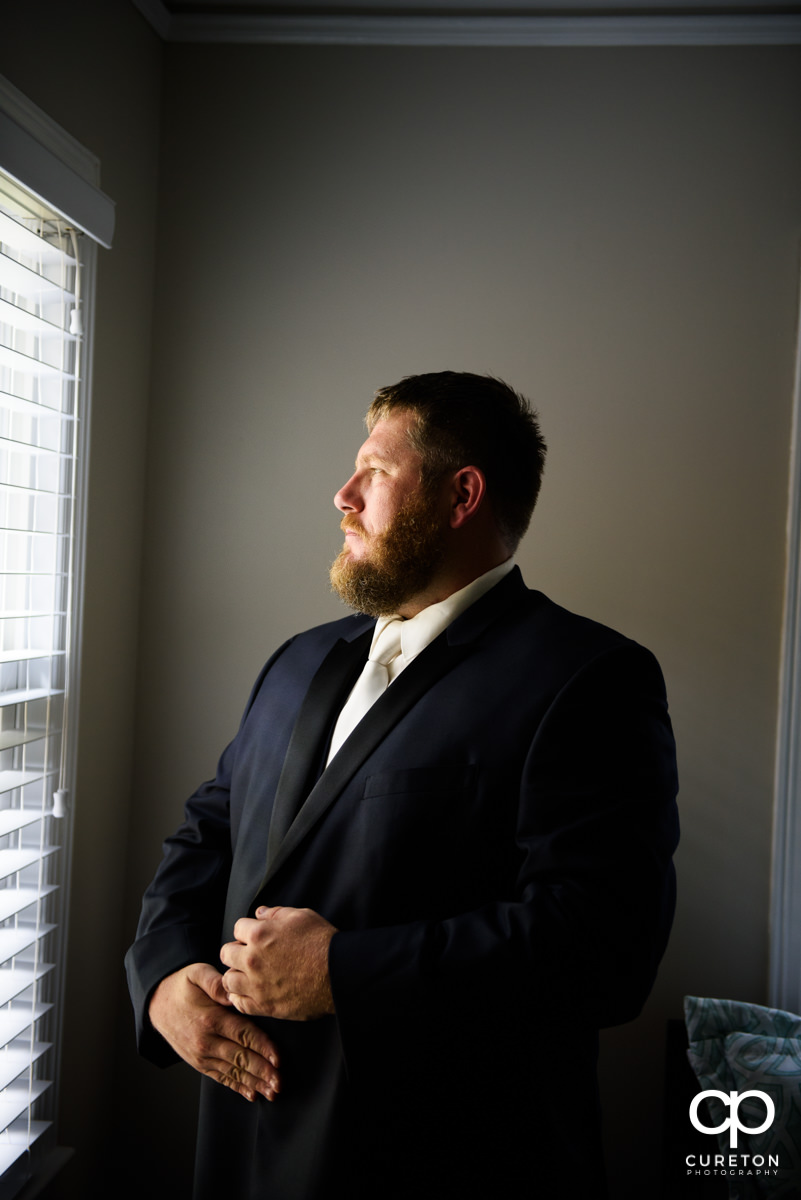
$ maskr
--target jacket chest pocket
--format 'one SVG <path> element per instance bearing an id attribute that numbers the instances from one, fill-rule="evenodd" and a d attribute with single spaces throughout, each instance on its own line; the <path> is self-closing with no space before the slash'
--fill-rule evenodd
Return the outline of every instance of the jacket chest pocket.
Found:
<path id="1" fill-rule="evenodd" d="M 478 767 L 469 763 L 379 772 L 366 778 L 356 821 L 354 855 L 360 893 L 367 901 L 371 924 L 395 923 L 400 921 L 444 916 L 468 903 L 476 872 L 470 867 L 480 857 L 486 814 L 481 811 Z"/>
<path id="2" fill-rule="evenodd" d="M 478 768 L 467 763 L 428 768 L 416 768 L 376 773 L 366 779 L 358 817 L 362 847 L 385 872 L 397 869 L 441 873 L 444 865 L 474 832 L 477 821 L 476 806 Z"/>
<path id="3" fill-rule="evenodd" d="M 363 801 L 378 804 L 384 802 L 394 807 L 444 804 L 449 806 L 460 798 L 467 799 L 475 793 L 479 768 L 471 764 L 459 764 L 425 768 L 415 768 L 382 772 L 368 776 L 364 784 Z"/>

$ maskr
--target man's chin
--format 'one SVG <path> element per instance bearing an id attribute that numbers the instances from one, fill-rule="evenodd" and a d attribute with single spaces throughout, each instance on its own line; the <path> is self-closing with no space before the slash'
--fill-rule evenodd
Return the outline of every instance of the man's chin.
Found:
<path id="1" fill-rule="evenodd" d="M 338 558 L 343 558 L 344 562 L 359 563 L 366 561 L 369 557 L 369 549 L 363 541 L 347 539 L 345 542 Z"/>
<path id="2" fill-rule="evenodd" d="M 394 613 L 402 599 L 399 593 L 397 581 L 388 580 L 386 574 L 368 561 L 353 558 L 347 544 L 334 561 L 330 569 L 330 578 L 332 589 L 349 607 L 368 616 L 377 617 Z"/>

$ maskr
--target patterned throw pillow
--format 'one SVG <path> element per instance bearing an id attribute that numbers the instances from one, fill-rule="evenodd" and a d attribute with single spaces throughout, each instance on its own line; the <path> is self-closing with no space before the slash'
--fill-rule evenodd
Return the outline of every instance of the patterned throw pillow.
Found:
<path id="1" fill-rule="evenodd" d="M 776 1116 L 767 1129 L 755 1132 L 766 1121 L 766 1105 L 757 1097 L 743 1099 L 737 1111 L 741 1124 L 755 1130 L 739 1129 L 736 1149 L 731 1146 L 728 1127 L 717 1134 L 717 1153 L 724 1158 L 718 1173 L 725 1172 L 732 1200 L 799 1200 L 801 1196 L 801 1015 L 735 1001 L 685 997 L 685 1018 L 690 1046 L 687 1055 L 703 1091 L 712 1089 L 725 1093 L 758 1090 L 771 1097 Z M 710 1121 L 716 1126 L 728 1121 L 733 1111 L 718 1098 L 709 1097 Z"/>

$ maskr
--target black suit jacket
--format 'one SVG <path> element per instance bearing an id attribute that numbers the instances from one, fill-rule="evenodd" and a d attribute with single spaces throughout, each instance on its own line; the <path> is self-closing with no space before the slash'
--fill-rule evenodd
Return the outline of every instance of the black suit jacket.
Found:
<path id="1" fill-rule="evenodd" d="M 223 1187 L 241 1197 L 306 1200 L 328 1197 L 603 1196 L 594 1062 L 598 1027 L 634 1018 L 651 987 L 672 919 L 675 883 L 670 859 L 677 840 L 675 757 L 661 673 L 651 653 L 609 629 L 570 613 L 525 587 L 516 569 L 463 614 L 400 674 L 323 771 L 332 724 L 368 653 L 374 622 L 357 615 L 311 630 L 280 647 L 258 679 L 237 736 L 220 759 L 217 777 L 193 795 L 146 899 L 128 966 L 142 1052 L 161 1064 L 175 1057 L 147 1022 L 146 1005 L 161 977 L 193 961 L 215 962 L 239 915 L 251 915 L 258 903 L 309 906 L 336 925 L 329 963 L 337 1015 L 314 1023 L 262 1021 L 281 1050 L 284 1089 L 275 1104 L 247 1101 L 204 1080 L 196 1194 L 210 1197 Z"/>

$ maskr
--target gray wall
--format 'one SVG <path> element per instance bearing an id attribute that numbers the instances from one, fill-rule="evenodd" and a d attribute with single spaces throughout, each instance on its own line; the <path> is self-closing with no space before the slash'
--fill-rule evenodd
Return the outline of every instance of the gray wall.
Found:
<path id="1" fill-rule="evenodd" d="M 256 665 L 285 634 L 340 611 L 326 593 L 325 566 L 341 540 L 330 498 L 349 470 L 371 390 L 407 372 L 450 367 L 498 372 L 535 397 L 552 447 L 541 508 L 520 557 L 527 579 L 566 604 L 623 628 L 655 649 L 666 670 L 680 746 L 685 836 L 679 859 L 681 898 L 675 936 L 657 990 L 640 1023 L 605 1039 L 604 1068 L 613 1151 L 622 1173 L 658 1154 L 663 1024 L 687 992 L 765 999 L 772 778 L 800 204 L 798 52 L 765 50 L 453 50 L 184 48 L 169 51 L 165 84 L 154 380 L 144 572 L 138 818 L 153 834 L 133 848 L 131 896 L 149 874 L 165 815 L 214 764 L 214 752 L 234 726 Z"/>
<path id="2" fill-rule="evenodd" d="M 85 1039 L 98 1017 L 85 1011 L 88 960 L 103 977 L 103 1011 L 116 1065 L 117 1147 L 129 1132 L 146 1142 L 135 1161 L 184 1174 L 195 1088 L 179 1070 L 162 1074 L 132 1058 L 126 1009 L 112 997 L 119 947 L 131 936 L 140 894 L 187 794 L 212 771 L 261 663 L 285 635 L 343 611 L 327 590 L 326 566 L 341 542 L 331 496 L 349 472 L 372 390 L 407 373 L 448 367 L 498 373 L 536 400 L 551 448 L 541 504 L 519 558 L 528 581 L 564 604 L 621 628 L 655 650 L 665 669 L 680 749 L 684 838 L 678 859 L 680 900 L 674 937 L 652 999 L 637 1023 L 604 1036 L 602 1070 L 616 1196 L 639 1196 L 658 1168 L 664 1024 L 687 992 L 765 1001 L 771 807 L 801 197 L 801 52 L 795 49 L 461 49 L 166 47 L 161 110 L 156 41 L 123 1 L 82 7 L 114 14 L 92 33 L 111 48 L 105 73 L 95 69 L 81 99 L 68 100 L 23 52 L 0 69 L 103 158 L 103 185 L 120 203 L 119 240 L 101 264 L 90 533 L 89 663 L 83 694 L 82 793 L 78 800 L 68 1032 Z M 151 387 L 146 384 L 157 113 L 162 117 Z M 137 701 L 131 678 L 141 514 L 144 522 Z M 63 1135 L 85 1148 L 92 1099 L 66 1113 Z M 144 502 L 140 466 L 148 389 L 150 397 Z M 67 1054 L 67 1087 L 81 1088 L 76 1056 Z M 37 25 L 31 17 L 18 42 L 24 51 Z"/>

